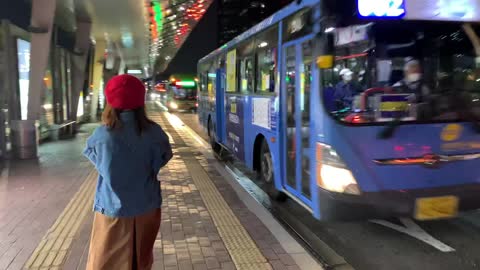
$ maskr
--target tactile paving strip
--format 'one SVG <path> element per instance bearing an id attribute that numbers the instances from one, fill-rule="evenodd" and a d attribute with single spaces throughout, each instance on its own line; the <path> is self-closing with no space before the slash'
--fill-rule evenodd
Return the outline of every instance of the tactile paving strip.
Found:
<path id="1" fill-rule="evenodd" d="M 203 200 L 229 253 L 237 269 L 242 270 L 270 270 L 272 268 L 255 243 L 233 212 L 204 169 L 196 158 L 191 155 L 184 154 L 180 152 L 181 157 L 182 157 Z M 189 139 L 187 133 L 180 127 L 177 128 L 173 127 L 175 122 L 161 114 L 161 117 L 155 117 L 157 121 L 167 127 L 166 117 L 171 127 L 170 132 L 176 132 L 183 141 L 188 145 Z M 192 151 L 197 146 L 189 145 Z"/>
<path id="2" fill-rule="evenodd" d="M 47 232 L 23 268 L 32 270 L 43 269 L 61 269 L 64 263 L 74 238 L 90 210 L 95 190 L 95 185 L 97 177 L 97 173 L 93 170 L 87 177 L 85 181 L 56 221 Z"/>

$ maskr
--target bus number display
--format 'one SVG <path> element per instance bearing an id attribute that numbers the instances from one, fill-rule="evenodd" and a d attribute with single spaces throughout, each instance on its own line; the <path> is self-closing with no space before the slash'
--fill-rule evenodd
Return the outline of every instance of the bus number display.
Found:
<path id="1" fill-rule="evenodd" d="M 377 17 L 381 18 L 390 17 L 401 17 L 405 15 L 405 0 L 378 0 L 374 1 L 370 0 L 358 0 L 358 9 L 360 16 L 365 17 Z"/>

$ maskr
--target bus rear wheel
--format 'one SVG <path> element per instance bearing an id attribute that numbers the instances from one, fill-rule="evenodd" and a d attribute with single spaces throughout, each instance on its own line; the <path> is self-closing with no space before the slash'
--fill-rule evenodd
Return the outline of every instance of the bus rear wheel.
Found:
<path id="1" fill-rule="evenodd" d="M 283 192 L 277 190 L 274 183 L 274 176 L 273 159 L 267 143 L 266 141 L 263 141 L 261 146 L 260 153 L 260 162 L 258 170 L 259 177 L 262 181 L 265 186 L 265 190 L 269 196 L 273 199 L 277 201 L 283 202 L 287 199 L 287 195 Z"/>

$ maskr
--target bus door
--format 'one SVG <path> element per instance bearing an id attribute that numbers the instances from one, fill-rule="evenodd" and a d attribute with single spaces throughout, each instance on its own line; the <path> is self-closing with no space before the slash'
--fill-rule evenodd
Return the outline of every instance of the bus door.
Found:
<path id="1" fill-rule="evenodd" d="M 286 97 L 286 111 L 282 114 L 285 118 L 286 127 L 284 137 L 287 141 L 284 145 L 284 159 L 286 171 L 286 189 L 291 193 L 311 207 L 310 162 L 310 132 L 311 128 L 310 123 L 310 102 L 313 65 L 312 59 L 313 47 L 313 42 L 311 37 L 307 37 L 287 43 L 283 47 L 283 62 L 282 81 L 284 82 L 282 92 Z"/>
<path id="2" fill-rule="evenodd" d="M 218 142 L 225 144 L 225 132 L 226 128 L 225 109 L 225 94 L 226 78 L 225 69 L 221 68 L 217 69 L 216 76 L 216 109 L 216 124 L 217 122 L 216 134 Z"/>

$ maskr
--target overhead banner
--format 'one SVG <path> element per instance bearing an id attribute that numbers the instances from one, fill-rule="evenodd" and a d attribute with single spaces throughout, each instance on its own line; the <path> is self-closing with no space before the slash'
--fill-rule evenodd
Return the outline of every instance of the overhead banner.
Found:
<path id="1" fill-rule="evenodd" d="M 236 73 L 236 50 L 233 50 L 227 53 L 227 65 L 226 69 L 227 79 L 226 92 L 235 92 L 237 91 L 236 86 L 236 80 L 237 82 Z"/>

